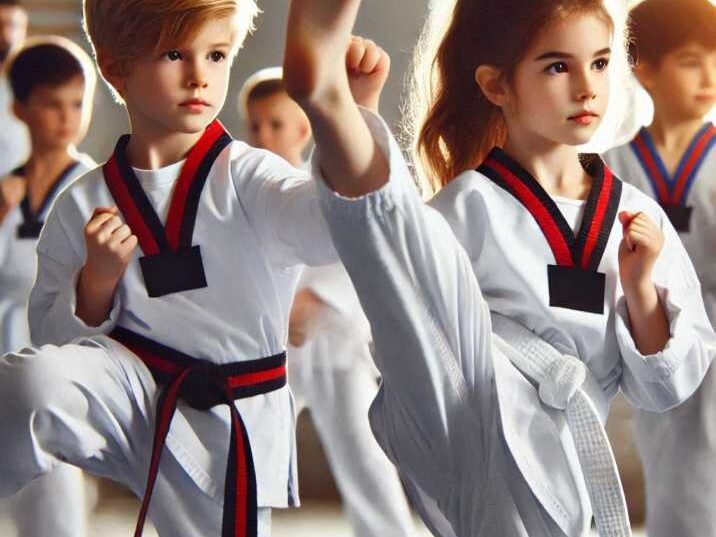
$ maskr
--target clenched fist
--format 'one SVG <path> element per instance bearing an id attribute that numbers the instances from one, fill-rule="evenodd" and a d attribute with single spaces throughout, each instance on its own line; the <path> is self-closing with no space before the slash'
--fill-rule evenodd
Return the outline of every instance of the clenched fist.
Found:
<path id="1" fill-rule="evenodd" d="M 619 214 L 619 219 L 623 227 L 624 235 L 619 251 L 619 260 L 620 278 L 624 289 L 634 289 L 642 285 L 651 283 L 651 273 L 654 265 L 664 245 L 664 235 L 654 222 L 647 214 L 642 212 L 634 213 L 624 211 Z"/>
<path id="2" fill-rule="evenodd" d="M 138 243 L 138 239 L 127 225 L 123 223 L 116 208 L 102 208 L 96 209 L 84 229 L 87 257 L 79 277 L 77 287 L 77 300 L 76 315 L 90 326 L 98 326 L 107 319 L 117 285 L 124 273 Z"/>

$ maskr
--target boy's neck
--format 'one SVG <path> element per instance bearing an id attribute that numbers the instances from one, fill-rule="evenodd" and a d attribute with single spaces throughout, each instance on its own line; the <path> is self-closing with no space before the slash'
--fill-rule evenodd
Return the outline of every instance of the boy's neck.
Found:
<path id="1" fill-rule="evenodd" d="M 134 129 L 126 149 L 126 153 L 129 163 L 136 168 L 151 170 L 162 168 L 183 160 L 201 137 L 204 131 L 193 133 L 171 132 L 154 132 L 143 129 Z"/>
<path id="2" fill-rule="evenodd" d="M 297 154 L 287 155 L 286 161 L 287 160 L 293 167 L 301 169 L 304 165 L 304 162 L 301 151 L 296 153 Z"/>
<path id="3" fill-rule="evenodd" d="M 77 152 L 73 145 L 61 148 L 44 149 L 34 147 L 28 160 L 25 165 L 25 176 L 31 207 L 37 208 L 59 176 L 69 165 L 77 160 Z"/>
<path id="4" fill-rule="evenodd" d="M 668 115 L 657 111 L 654 116 L 654 120 L 648 128 L 649 132 L 657 146 L 665 151 L 683 153 L 691 142 L 696 134 L 704 125 L 704 118 L 686 118 Z"/>

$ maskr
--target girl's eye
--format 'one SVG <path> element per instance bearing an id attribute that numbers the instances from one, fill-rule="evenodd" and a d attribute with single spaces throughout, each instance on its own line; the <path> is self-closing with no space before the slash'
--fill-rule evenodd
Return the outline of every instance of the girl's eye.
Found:
<path id="1" fill-rule="evenodd" d="M 605 70 L 609 64 L 609 60 L 605 58 L 601 58 L 596 60 L 593 64 L 593 66 L 596 70 L 601 71 Z"/>
<path id="2" fill-rule="evenodd" d="M 210 54 L 210 59 L 214 62 L 218 62 L 216 63 L 223 61 L 226 57 L 225 53 L 219 51 L 215 51 Z"/>
<path id="3" fill-rule="evenodd" d="M 566 63 L 562 62 L 558 62 L 552 64 L 547 67 L 545 71 L 550 74 L 558 74 L 567 72 L 568 69 Z"/>
<path id="4" fill-rule="evenodd" d="M 176 61 L 181 60 L 182 56 L 180 52 L 175 50 L 173 50 L 166 53 L 166 57 L 171 61 Z"/>

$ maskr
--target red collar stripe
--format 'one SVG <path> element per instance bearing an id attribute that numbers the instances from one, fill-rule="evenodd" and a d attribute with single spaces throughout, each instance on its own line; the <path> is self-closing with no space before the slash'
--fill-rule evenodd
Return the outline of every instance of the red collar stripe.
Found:
<path id="1" fill-rule="evenodd" d="M 630 145 L 651 184 L 658 199 L 662 205 L 685 205 L 690 191 L 701 167 L 705 161 L 707 155 L 716 144 L 716 128 L 711 123 L 707 123 L 695 136 L 681 159 L 673 177 L 670 177 L 665 165 L 658 152 L 655 144 L 647 128 L 642 128 Z"/>
<path id="2" fill-rule="evenodd" d="M 709 130 L 705 132 L 700 136 L 681 173 L 679 179 L 672 196 L 672 200 L 681 200 L 686 198 L 685 192 L 690 180 L 694 175 L 703 159 L 705 153 L 713 144 L 716 140 L 716 127 L 712 126 Z"/>
<path id="3" fill-rule="evenodd" d="M 180 231 L 192 184 L 198 176 L 198 170 L 207 155 L 218 141 L 227 134 L 220 122 L 216 121 L 207 127 L 205 133 L 191 150 L 181 171 L 176 184 L 166 222 L 166 233 L 169 245 L 174 250 L 178 250 L 180 243 Z"/>
<path id="4" fill-rule="evenodd" d="M 509 186 L 511 192 L 527 209 L 533 216 L 542 230 L 553 252 L 555 259 L 559 265 L 571 267 L 575 265 L 570 246 L 559 229 L 554 219 L 547 208 L 519 178 L 500 162 L 493 158 L 488 158 L 485 165 L 494 169 Z"/>
<path id="5" fill-rule="evenodd" d="M 584 269 L 588 268 L 591 260 L 600 238 L 600 233 L 603 228 L 604 221 L 608 214 L 608 206 L 610 202 L 612 189 L 614 178 L 611 170 L 605 167 L 604 178 L 604 184 L 600 190 L 597 205 L 592 222 L 588 229 L 581 257 L 580 267 Z"/>
<path id="6" fill-rule="evenodd" d="M 149 227 L 148 222 L 144 217 L 138 205 L 134 203 L 128 184 L 122 178 L 122 174 L 119 167 L 119 163 L 116 158 L 112 157 L 104 166 L 103 170 L 106 183 L 114 200 L 133 234 L 137 236 L 140 246 L 146 255 L 154 255 L 159 253 L 162 248 Z"/>
<path id="7" fill-rule="evenodd" d="M 557 265 L 596 271 L 606 248 L 607 242 L 615 221 L 621 194 L 621 183 L 598 157 L 590 155 L 581 156 L 584 168 L 593 178 L 592 188 L 586 202 L 582 225 L 579 232 L 576 236 L 553 199 L 529 173 L 499 148 L 494 148 L 478 171 L 490 179 L 505 190 L 524 206 L 533 217 L 543 233 L 552 251 Z"/>
<path id="8" fill-rule="evenodd" d="M 202 190 L 215 159 L 230 142 L 231 138 L 219 121 L 214 121 L 191 150 L 183 166 L 174 188 L 165 228 L 162 224 L 145 192 L 126 158 L 126 148 L 129 141 L 129 135 L 121 137 L 112 156 L 103 168 L 106 183 L 118 207 L 132 231 L 137 236 L 141 247 L 145 255 L 154 255 L 164 251 L 186 249 L 191 248 L 192 236 Z"/>
<path id="9" fill-rule="evenodd" d="M 656 162 L 652 154 L 649 150 L 643 137 L 639 136 L 633 142 L 633 146 L 636 150 L 645 169 L 659 200 L 663 202 L 669 202 L 671 198 L 667 183 Z"/>

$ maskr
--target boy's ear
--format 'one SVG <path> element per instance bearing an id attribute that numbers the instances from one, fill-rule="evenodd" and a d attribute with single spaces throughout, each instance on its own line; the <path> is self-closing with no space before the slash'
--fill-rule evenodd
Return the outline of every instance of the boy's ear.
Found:
<path id="1" fill-rule="evenodd" d="M 501 69 L 491 65 L 481 65 L 476 68 L 474 75 L 475 81 L 486 98 L 494 105 L 499 107 L 503 107 L 507 105 L 509 101 L 509 88 L 503 79 Z"/>
<path id="2" fill-rule="evenodd" d="M 25 111 L 25 105 L 21 102 L 16 99 L 13 99 L 12 104 L 12 110 L 17 119 L 24 123 L 26 122 Z"/>
<path id="3" fill-rule="evenodd" d="M 311 128 L 310 123 L 307 118 L 304 117 L 300 124 L 299 129 L 300 139 L 302 144 L 307 144 L 312 136 L 312 132 Z"/>
<path id="4" fill-rule="evenodd" d="M 654 84 L 655 66 L 649 62 L 642 59 L 633 68 L 633 73 L 641 85 L 648 91 L 652 89 Z"/>
<path id="5" fill-rule="evenodd" d="M 104 77 L 120 95 L 124 95 L 124 73 L 119 62 L 106 58 L 98 60 L 98 64 L 100 71 Z"/>

